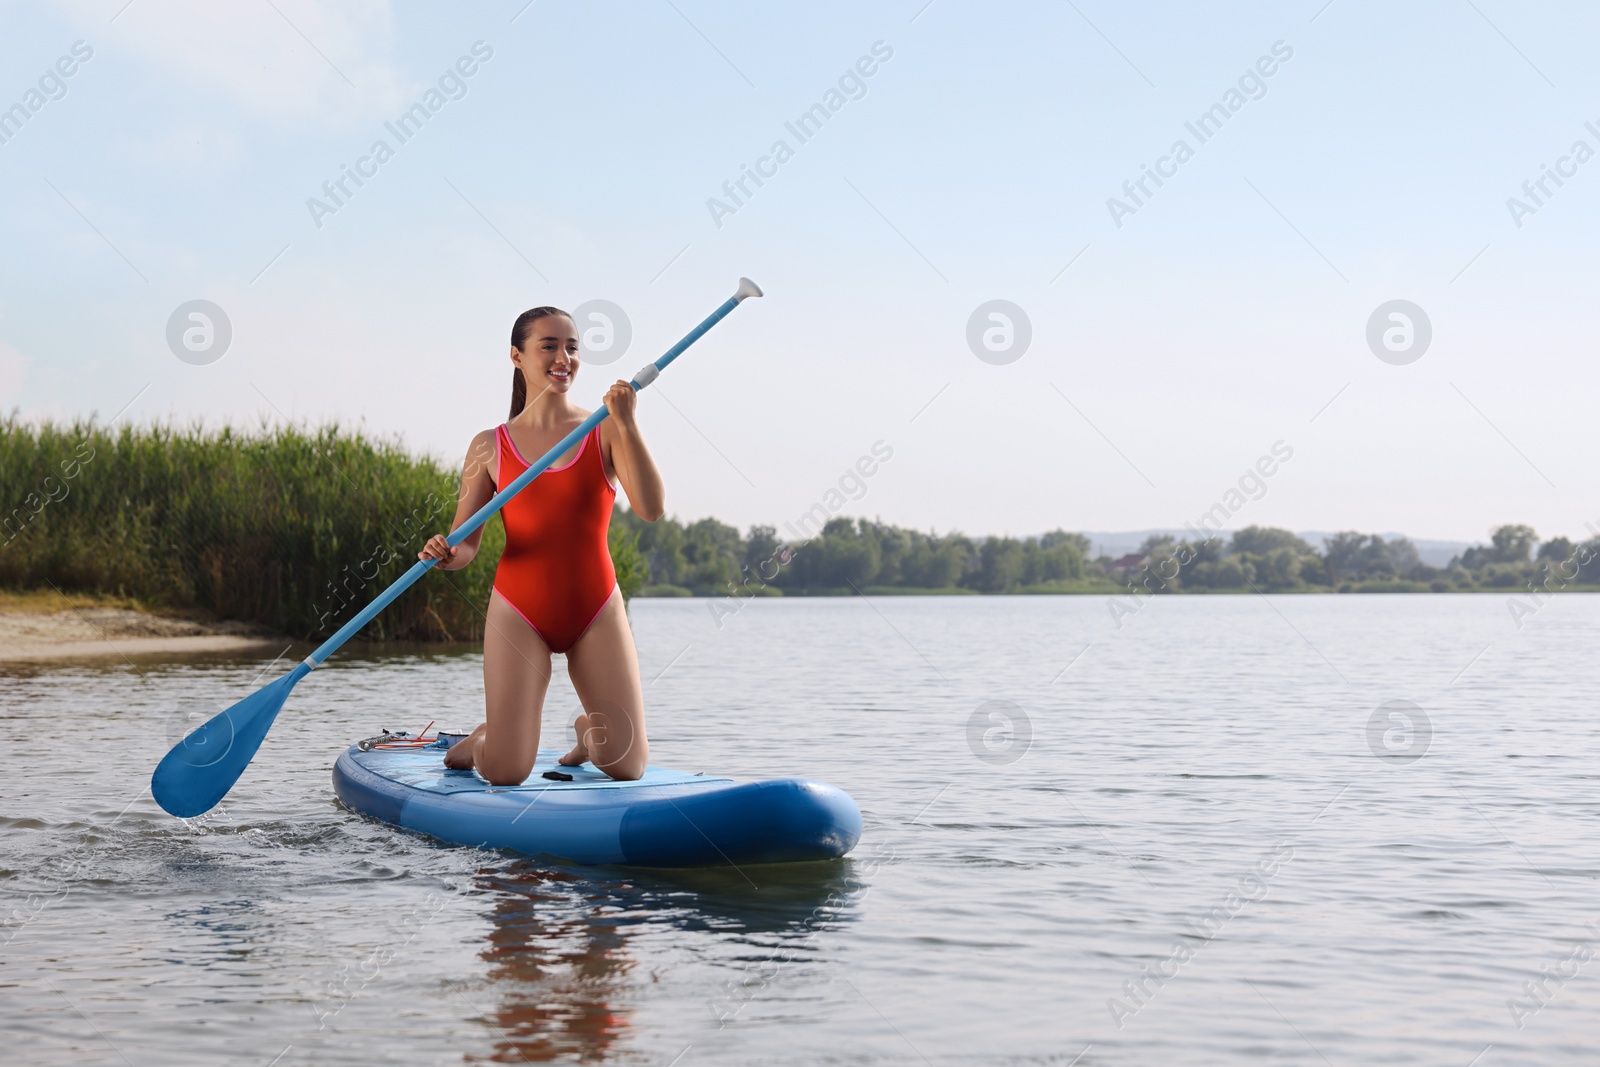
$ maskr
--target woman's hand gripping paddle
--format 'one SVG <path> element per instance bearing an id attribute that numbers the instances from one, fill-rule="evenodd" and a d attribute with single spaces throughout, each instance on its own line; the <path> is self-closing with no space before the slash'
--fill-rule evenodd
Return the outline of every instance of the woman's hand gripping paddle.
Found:
<path id="1" fill-rule="evenodd" d="M 206 722 L 173 747 L 160 762 L 152 775 L 151 790 L 160 806 L 175 817 L 197 816 L 213 808 L 227 793 L 249 764 L 294 686 L 438 562 L 427 559 L 416 564 L 287 675 L 267 685 Z M 608 411 L 603 405 L 446 538 L 454 548 L 608 416 Z M 742 277 L 737 292 L 662 356 L 639 371 L 630 382 L 637 391 L 646 387 L 675 359 L 744 300 L 763 295 L 759 286 Z"/>

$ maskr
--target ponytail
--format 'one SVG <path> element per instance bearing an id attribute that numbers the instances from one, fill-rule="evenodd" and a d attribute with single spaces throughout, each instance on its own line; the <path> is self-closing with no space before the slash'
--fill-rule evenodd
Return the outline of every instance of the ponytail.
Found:
<path id="1" fill-rule="evenodd" d="M 551 306 L 540 306 L 521 313 L 515 321 L 511 335 L 511 345 L 521 353 L 524 349 L 525 337 L 535 321 L 541 318 L 556 315 L 571 317 L 567 311 Z M 510 418 L 515 418 L 526 406 L 526 383 L 520 368 L 514 367 L 510 413 Z"/>
<path id="2" fill-rule="evenodd" d="M 512 394 L 509 418 L 515 418 L 524 408 L 526 404 L 526 384 L 520 368 L 514 366 L 513 373 Z"/>

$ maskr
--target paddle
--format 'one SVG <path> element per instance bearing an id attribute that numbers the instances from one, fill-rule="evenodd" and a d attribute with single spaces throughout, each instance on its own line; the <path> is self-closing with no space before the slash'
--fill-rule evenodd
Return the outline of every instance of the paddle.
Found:
<path id="1" fill-rule="evenodd" d="M 152 775 L 151 790 L 160 806 L 174 816 L 185 818 L 200 815 L 218 804 L 250 763 L 293 687 L 438 562 L 432 559 L 418 562 L 288 674 L 268 684 L 206 722 L 173 747 L 160 762 Z M 604 404 L 446 538 L 453 548 L 466 538 L 609 415 Z M 741 278 L 737 292 L 662 356 L 639 371 L 630 382 L 636 391 L 646 387 L 677 357 L 747 298 L 763 296 L 761 288 L 747 278 Z"/>

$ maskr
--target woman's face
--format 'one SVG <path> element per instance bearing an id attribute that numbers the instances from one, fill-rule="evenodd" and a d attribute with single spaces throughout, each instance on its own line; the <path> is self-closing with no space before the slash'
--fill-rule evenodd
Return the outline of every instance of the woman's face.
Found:
<path id="1" fill-rule="evenodd" d="M 522 371 L 527 388 L 529 403 L 545 391 L 566 393 L 579 367 L 579 344 L 575 323 L 565 315 L 540 317 L 531 323 L 523 340 L 523 349 L 511 349 L 511 359 Z"/>

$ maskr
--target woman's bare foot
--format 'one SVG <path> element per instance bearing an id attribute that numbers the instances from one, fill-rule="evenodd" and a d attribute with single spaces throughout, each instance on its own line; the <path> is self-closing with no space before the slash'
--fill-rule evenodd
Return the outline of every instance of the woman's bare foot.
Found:
<path id="1" fill-rule="evenodd" d="M 473 769 L 477 744 L 486 727 L 486 722 L 475 728 L 468 736 L 450 747 L 444 754 L 443 763 L 446 768 L 468 770 Z"/>
<path id="2" fill-rule="evenodd" d="M 576 737 L 576 744 L 568 753 L 558 759 L 558 764 L 565 766 L 578 766 L 588 761 L 590 757 L 586 744 L 586 735 L 588 728 L 588 716 L 580 713 L 574 724 L 574 729 Z"/>

